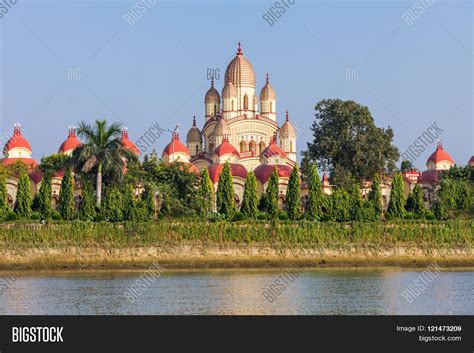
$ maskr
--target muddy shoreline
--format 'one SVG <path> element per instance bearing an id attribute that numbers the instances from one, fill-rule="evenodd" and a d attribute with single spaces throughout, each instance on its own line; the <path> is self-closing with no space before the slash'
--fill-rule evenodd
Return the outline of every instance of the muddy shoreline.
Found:
<path id="1" fill-rule="evenodd" d="M 308 249 L 296 248 L 276 248 L 269 246 L 262 246 L 235 244 L 211 244 L 191 245 L 179 245 L 107 248 L 98 246 L 92 247 L 34 248 L 0 249 L 0 270 L 25 269 L 37 270 L 50 269 L 147 269 L 150 265 L 158 263 L 166 269 L 246 268 L 313 267 L 317 268 L 332 267 L 357 267 L 372 266 L 424 267 L 434 262 L 443 267 L 474 267 L 474 252 L 470 249 L 426 249 L 399 246 L 395 248 L 381 249 L 356 248 L 338 249 L 312 248 Z"/>

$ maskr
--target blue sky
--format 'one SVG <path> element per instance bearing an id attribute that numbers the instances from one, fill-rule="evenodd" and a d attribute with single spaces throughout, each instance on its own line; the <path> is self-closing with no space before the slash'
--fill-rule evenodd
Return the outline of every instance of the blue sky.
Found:
<path id="1" fill-rule="evenodd" d="M 403 153 L 434 121 L 443 130 L 442 141 L 457 163 L 464 165 L 473 153 L 473 7 L 471 2 L 425 0 L 416 2 L 426 10 L 413 23 L 407 24 L 401 17 L 415 4 L 411 2 L 359 1 L 297 1 L 271 26 L 262 17 L 275 1 L 204 1 L 155 2 L 132 27 L 122 18 L 137 1 L 19 1 L 0 19 L 1 51 L 0 135 L 4 135 L 14 122 L 20 121 L 37 159 L 55 152 L 66 136 L 68 125 L 100 118 L 119 121 L 129 128 L 130 137 L 135 141 L 157 121 L 162 128 L 172 128 L 178 123 L 183 141 L 195 113 L 200 126 L 203 122 L 203 97 L 210 84 L 206 77 L 207 69 L 218 68 L 221 73 L 221 80 L 216 81 L 217 89 L 222 88 L 222 77 L 228 63 L 235 54 L 237 41 L 242 41 L 244 53 L 253 65 L 257 76 L 257 93 L 261 89 L 268 71 L 278 97 L 277 106 L 279 123 L 283 121 L 286 108 L 300 130 L 297 147 L 300 152 L 311 139 L 310 125 L 314 119 L 314 104 L 325 98 L 351 99 L 369 107 L 377 125 L 383 127 L 391 126 L 395 132 L 395 143 Z M 434 143 L 414 163 L 422 170 L 428 156 L 436 148 Z M 68 69 L 80 69 L 80 80 L 68 80 Z M 153 147 L 160 153 L 170 137 L 165 135 Z M 346 73 L 355 74 L 347 80 Z"/>

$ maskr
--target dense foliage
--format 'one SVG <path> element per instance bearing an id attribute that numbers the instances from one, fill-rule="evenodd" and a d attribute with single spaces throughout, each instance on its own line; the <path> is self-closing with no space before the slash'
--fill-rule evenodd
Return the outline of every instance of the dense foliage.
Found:
<path id="1" fill-rule="evenodd" d="M 319 221 L 322 217 L 324 197 L 321 187 L 321 183 L 316 165 L 312 165 L 310 171 L 308 182 L 308 198 L 305 207 L 305 218 L 309 220 L 314 220 Z"/>
<path id="2" fill-rule="evenodd" d="M 263 207 L 263 211 L 267 213 L 269 217 L 274 219 L 277 218 L 279 211 L 279 204 L 278 200 L 279 196 L 278 188 L 279 182 L 279 176 L 276 167 L 271 174 L 267 184 L 267 187 L 262 197 L 263 199 L 262 203 Z"/>
<path id="3" fill-rule="evenodd" d="M 24 218 L 29 219 L 31 215 L 32 209 L 31 211 L 32 200 L 30 190 L 30 180 L 28 175 L 26 172 L 22 172 L 18 184 L 17 195 L 15 204 L 14 209 L 15 212 L 19 218 Z"/>
<path id="4" fill-rule="evenodd" d="M 241 207 L 241 212 L 248 218 L 256 218 L 258 213 L 258 203 L 259 203 L 257 191 L 257 183 L 255 175 L 251 170 L 247 175 L 246 178 L 244 189 L 243 199 Z"/>
<path id="5" fill-rule="evenodd" d="M 294 220 L 298 219 L 301 215 L 301 195 L 300 180 L 299 171 L 297 165 L 295 165 L 290 176 L 287 189 L 285 200 L 284 208 L 290 220 Z"/>
<path id="6" fill-rule="evenodd" d="M 396 173 L 392 180 L 392 184 L 389 204 L 387 210 L 387 215 L 392 219 L 403 219 L 405 214 L 405 206 L 404 185 L 403 178 L 400 173 Z"/>
<path id="7" fill-rule="evenodd" d="M 61 182 L 61 186 L 59 195 L 58 210 L 62 218 L 66 220 L 71 220 L 75 218 L 75 213 L 74 190 L 74 178 L 71 169 L 67 168 L 65 172 L 63 178 Z"/>
<path id="8" fill-rule="evenodd" d="M 233 185 L 232 176 L 229 163 L 226 162 L 219 176 L 217 189 L 216 200 L 216 204 L 217 212 L 224 215 L 229 219 L 233 218 L 236 211 L 236 206 L 234 196 L 234 190 Z"/>
<path id="9" fill-rule="evenodd" d="M 308 149 L 302 153 L 308 159 L 318 163 L 321 168 L 331 171 L 333 185 L 346 187 L 352 184 L 354 180 L 362 182 L 376 173 L 395 171 L 395 163 L 399 156 L 398 149 L 392 144 L 393 132 L 391 128 L 386 129 L 375 126 L 374 120 L 367 107 L 361 105 L 353 101 L 343 101 L 339 99 L 327 99 L 319 102 L 315 107 L 316 112 L 315 119 L 311 128 L 314 140 L 308 144 Z"/>
<path id="10" fill-rule="evenodd" d="M 37 199 L 37 210 L 42 220 L 49 220 L 52 215 L 52 206 L 51 202 L 52 190 L 52 178 L 49 172 L 43 176 L 40 188 Z"/>

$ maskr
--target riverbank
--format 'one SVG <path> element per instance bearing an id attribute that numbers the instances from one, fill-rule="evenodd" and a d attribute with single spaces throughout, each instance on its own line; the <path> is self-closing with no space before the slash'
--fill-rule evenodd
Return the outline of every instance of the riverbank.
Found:
<path id="1" fill-rule="evenodd" d="M 317 249 L 277 249 L 266 246 L 247 246 L 227 244 L 187 244 L 182 245 L 159 247 L 155 246 L 147 247 L 129 247 L 113 248 L 93 247 L 35 248 L 11 250 L 1 249 L 0 254 L 0 270 L 23 269 L 115 269 L 147 268 L 151 265 L 158 263 L 162 267 L 170 269 L 213 268 L 261 268 L 284 267 L 315 267 L 320 268 L 329 267 L 382 266 L 423 267 L 435 262 L 442 267 L 474 267 L 474 255 L 472 251 L 463 249 L 433 249 L 429 251 L 411 247 L 399 247 L 388 249 L 367 249 L 355 248 L 343 250 Z"/>
<path id="2" fill-rule="evenodd" d="M 145 268 L 154 263 L 170 268 L 224 268 L 279 267 L 384 266 L 400 266 L 411 267 L 426 266 L 434 261 L 445 267 L 474 266 L 474 220 L 440 221 L 411 221 L 384 223 L 379 222 L 367 223 L 265 222 L 264 221 L 208 223 L 194 220 L 178 221 L 165 221 L 151 223 L 125 224 L 77 222 L 44 224 L 34 223 L 8 223 L 0 225 L 0 269 L 26 268 L 30 269 L 123 268 Z"/>

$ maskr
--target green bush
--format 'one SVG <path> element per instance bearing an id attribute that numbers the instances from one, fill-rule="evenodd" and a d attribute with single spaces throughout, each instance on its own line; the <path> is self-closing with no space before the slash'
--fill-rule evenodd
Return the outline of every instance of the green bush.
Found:
<path id="1" fill-rule="evenodd" d="M 59 221 L 57 220 L 62 220 L 62 218 L 61 214 L 57 211 L 53 211 L 51 216 L 52 220 Z"/>
<path id="2" fill-rule="evenodd" d="M 289 220 L 289 215 L 285 212 L 281 211 L 283 212 L 279 212 L 278 216 L 279 220 L 280 220 L 284 221 Z"/>
<path id="3" fill-rule="evenodd" d="M 233 219 L 235 221 L 241 221 L 245 219 L 243 218 L 245 218 L 243 213 L 239 211 L 237 211 L 234 216 Z"/>
<path id="4" fill-rule="evenodd" d="M 436 218 L 435 214 L 433 212 L 429 211 L 428 210 L 425 214 L 425 219 L 428 220 L 435 220 Z"/>
<path id="5" fill-rule="evenodd" d="M 18 216 L 15 212 L 11 211 L 9 211 L 6 217 L 6 220 L 9 221 L 14 221 L 18 220 Z"/>
<path id="6" fill-rule="evenodd" d="M 414 216 L 415 216 L 413 212 L 406 211 L 404 214 L 404 219 L 409 220 L 411 220 L 415 218 Z"/>
<path id="7" fill-rule="evenodd" d="M 263 212 L 259 212 L 257 215 L 257 219 L 260 220 L 266 220 L 268 219 L 268 215 L 267 214 Z"/>
<path id="8" fill-rule="evenodd" d="M 38 213 L 40 212 L 32 212 L 31 216 L 30 217 L 31 220 L 40 220 L 41 218 L 40 214 Z"/>

